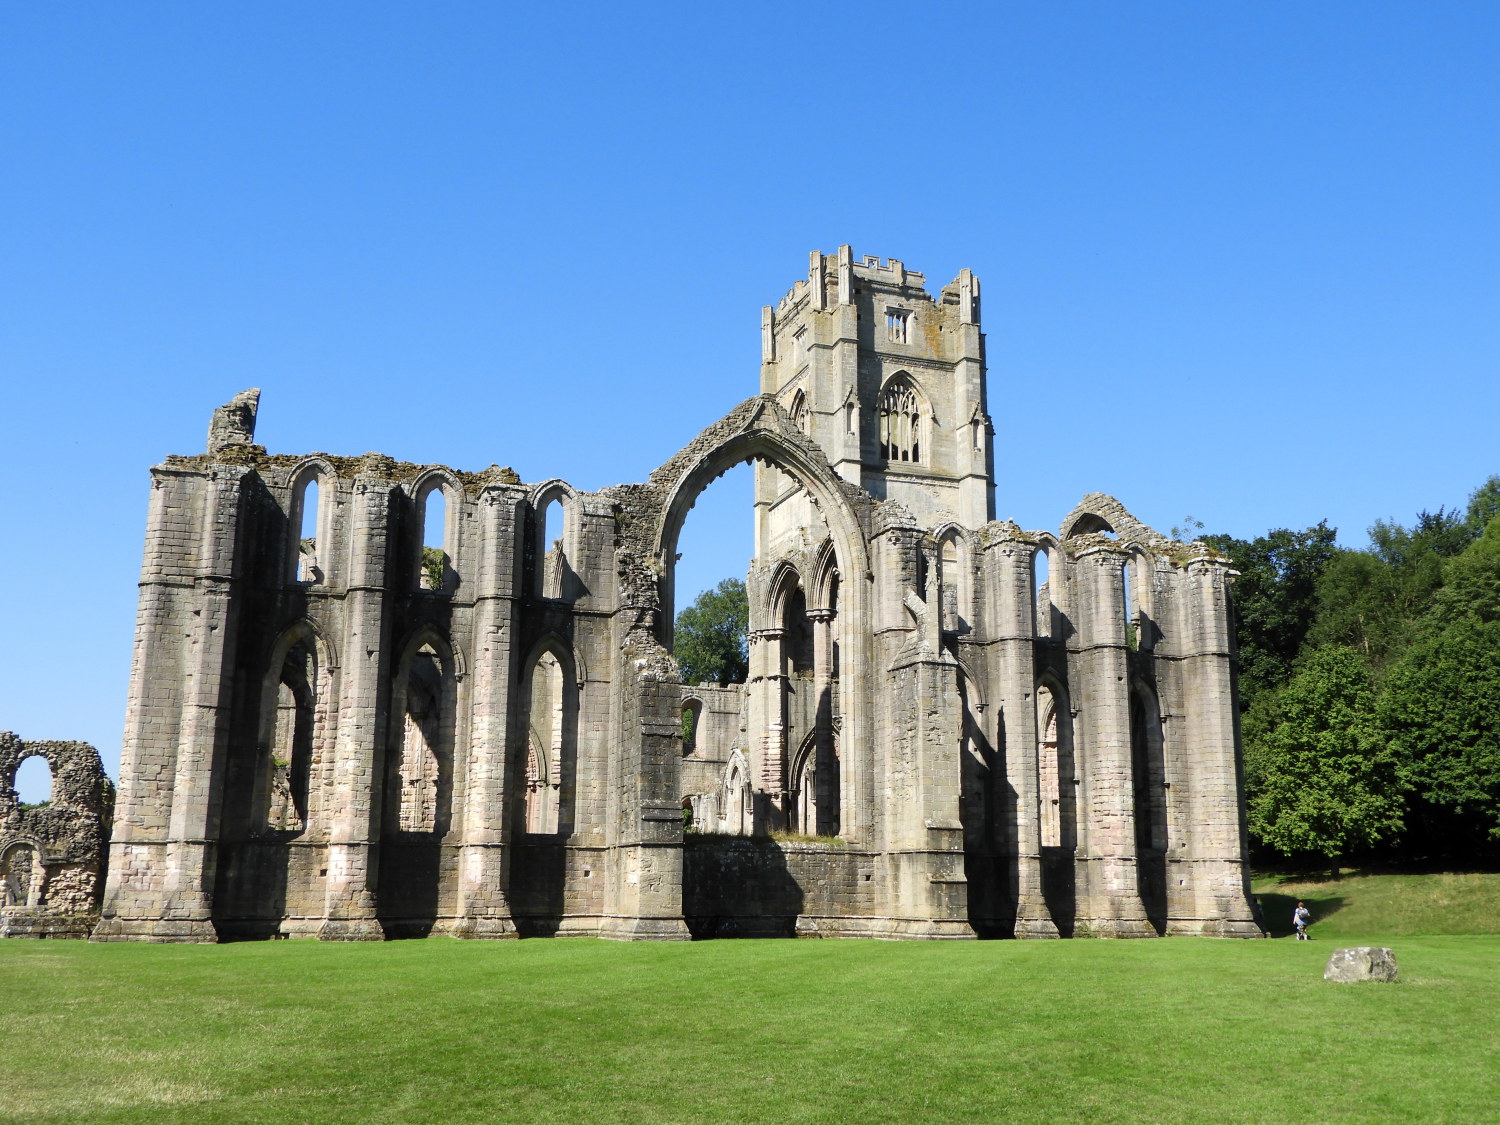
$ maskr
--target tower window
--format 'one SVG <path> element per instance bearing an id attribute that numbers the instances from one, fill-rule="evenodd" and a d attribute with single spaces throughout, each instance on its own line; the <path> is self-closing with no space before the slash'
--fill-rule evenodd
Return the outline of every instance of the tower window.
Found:
<path id="1" fill-rule="evenodd" d="M 908 343 L 908 330 L 911 311 L 897 308 L 887 308 L 886 314 L 887 341 L 904 344 Z"/>
<path id="2" fill-rule="evenodd" d="M 911 385 L 903 378 L 897 378 L 887 385 L 880 396 L 879 405 L 881 457 L 890 462 L 917 462 L 921 461 L 923 420 L 920 400 Z"/>

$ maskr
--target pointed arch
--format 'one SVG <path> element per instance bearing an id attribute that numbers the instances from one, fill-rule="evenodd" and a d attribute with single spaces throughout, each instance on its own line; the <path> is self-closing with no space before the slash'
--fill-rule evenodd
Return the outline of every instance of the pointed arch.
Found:
<path id="1" fill-rule="evenodd" d="M 525 661 L 520 699 L 524 704 L 521 722 L 519 772 L 524 782 L 518 787 L 521 803 L 516 815 L 525 832 L 566 837 L 574 832 L 577 779 L 576 773 L 581 687 L 573 651 L 559 635 L 549 632 L 534 643 Z"/>
<path id="2" fill-rule="evenodd" d="M 838 612 L 844 624 L 845 658 L 858 664 L 865 657 L 873 582 L 868 543 L 863 529 L 874 500 L 838 476 L 820 447 L 796 429 L 782 406 L 770 395 L 747 399 L 652 474 L 647 486 L 624 486 L 618 490 L 626 603 L 636 613 L 633 644 L 670 651 L 677 543 L 685 517 L 704 488 L 728 469 L 747 460 L 773 466 L 796 481 L 826 527 L 839 565 Z M 874 829 L 870 725 L 859 696 L 850 695 L 840 717 L 840 741 L 846 749 L 839 768 L 840 805 L 854 815 L 842 825 L 844 838 L 863 839 Z"/>
<path id="3" fill-rule="evenodd" d="M 413 569 L 416 588 L 442 593 L 453 592 L 461 580 L 455 564 L 458 553 L 458 537 L 462 522 L 463 487 L 456 475 L 442 466 L 432 466 L 420 473 L 407 488 L 412 500 L 415 534 Z"/>
<path id="4" fill-rule="evenodd" d="M 272 644 L 261 682 L 259 733 L 251 803 L 252 831 L 303 833 L 318 822 L 321 771 L 329 768 L 335 698 L 332 679 L 337 663 L 332 644 L 315 622 L 305 617 L 287 627 Z"/>
<path id="5" fill-rule="evenodd" d="M 824 540 L 818 548 L 811 570 L 812 578 L 807 590 L 812 608 L 825 609 L 834 609 L 840 573 L 838 554 L 830 537 Z"/>
<path id="6" fill-rule="evenodd" d="M 534 577 L 532 586 L 537 597 L 554 600 L 571 600 L 576 597 L 579 584 L 575 576 L 574 561 L 578 558 L 577 541 L 577 528 L 580 511 L 579 493 L 569 484 L 561 479 L 554 478 L 536 486 L 532 493 L 531 506 L 534 521 L 533 542 Z"/>
<path id="7" fill-rule="evenodd" d="M 287 528 L 285 562 L 287 581 L 318 585 L 328 582 L 327 565 L 332 556 L 331 545 L 334 506 L 331 495 L 337 476 L 332 464 L 321 457 L 311 457 L 300 462 L 288 476 Z"/>
<path id="8" fill-rule="evenodd" d="M 953 522 L 938 525 L 931 534 L 936 541 L 942 588 L 942 626 L 945 631 L 960 634 L 972 632 L 974 620 L 974 584 L 973 565 L 975 544 L 972 532 Z"/>
<path id="9" fill-rule="evenodd" d="M 462 673 L 462 658 L 456 649 L 436 626 L 429 624 L 419 627 L 401 648 L 393 685 L 385 784 L 387 832 L 445 835 L 451 827 L 453 811 L 453 783 L 457 721 L 457 685 Z"/>
<path id="10" fill-rule="evenodd" d="M 1047 532 L 1036 535 L 1031 561 L 1034 635 L 1039 639 L 1059 641 L 1063 639 L 1067 591 L 1064 553 L 1058 540 Z"/>
<path id="11" fill-rule="evenodd" d="M 1079 843 L 1077 813 L 1077 767 L 1074 749 L 1071 707 L 1066 689 L 1057 678 L 1049 674 L 1039 680 L 1036 691 L 1038 744 L 1037 753 L 1041 823 L 1041 843 L 1043 848 L 1075 849 Z"/>
<path id="12" fill-rule="evenodd" d="M 891 464 L 922 464 L 928 453 L 930 421 L 932 414 L 930 403 L 919 382 L 908 371 L 897 371 L 884 382 L 877 399 L 878 433 L 881 458 Z"/>
<path id="13" fill-rule="evenodd" d="M 733 749 L 725 768 L 723 786 L 723 796 L 719 803 L 722 811 L 720 821 L 722 832 L 735 835 L 750 835 L 753 830 L 753 812 L 749 765 L 740 749 Z"/>
<path id="14" fill-rule="evenodd" d="M 787 408 L 789 417 L 793 425 L 804 434 L 810 434 L 810 420 L 807 396 L 803 389 L 798 388 L 792 397 Z"/>

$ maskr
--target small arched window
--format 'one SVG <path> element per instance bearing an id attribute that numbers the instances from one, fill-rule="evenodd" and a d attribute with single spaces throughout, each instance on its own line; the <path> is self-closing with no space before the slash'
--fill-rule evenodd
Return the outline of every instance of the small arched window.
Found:
<path id="1" fill-rule="evenodd" d="M 913 385 L 902 375 L 890 381 L 882 392 L 878 403 L 881 458 L 892 463 L 917 463 L 921 461 L 924 442 L 922 403 Z"/>
<path id="2" fill-rule="evenodd" d="M 684 756 L 691 755 L 697 749 L 703 702 L 697 699 L 689 699 L 683 701 L 681 716 L 681 725 Z"/>
<path id="3" fill-rule="evenodd" d="M 789 413 L 793 424 L 800 431 L 805 434 L 809 433 L 809 420 L 806 396 L 802 390 L 798 390 L 793 398 Z"/>
<path id="4" fill-rule="evenodd" d="M 566 549 L 568 512 L 561 496 L 554 495 L 546 501 L 537 521 L 536 569 L 537 579 L 537 594 L 542 598 L 556 599 L 564 597 L 569 566 Z"/>
<path id="5" fill-rule="evenodd" d="M 435 484 L 421 493 L 418 504 L 422 535 L 418 583 L 420 590 L 443 591 L 451 589 L 455 577 L 448 548 L 448 507 L 446 491 L 441 485 Z"/>
<path id="6" fill-rule="evenodd" d="M 294 485 L 290 515 L 290 526 L 295 529 L 295 547 L 291 554 L 291 580 L 309 584 L 320 584 L 325 577 L 319 560 L 320 508 L 320 482 L 318 473 L 310 472 Z"/>
<path id="7" fill-rule="evenodd" d="M 1050 580 L 1050 552 L 1046 546 L 1039 546 L 1033 555 L 1032 568 L 1032 587 L 1034 606 L 1034 631 L 1037 638 L 1050 638 L 1053 633 L 1053 606 L 1054 602 Z"/>

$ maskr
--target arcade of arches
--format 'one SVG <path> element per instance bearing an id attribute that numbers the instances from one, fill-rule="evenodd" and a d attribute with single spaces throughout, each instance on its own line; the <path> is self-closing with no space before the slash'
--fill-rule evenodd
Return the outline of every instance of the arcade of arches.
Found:
<path id="1" fill-rule="evenodd" d="M 364 457 L 271 455 L 253 441 L 259 393 L 247 392 L 215 413 L 206 454 L 170 458 L 154 476 L 119 812 L 98 940 L 196 941 L 281 935 L 355 941 L 439 933 L 472 938 L 574 933 L 656 941 L 741 933 L 932 938 L 1260 934 L 1248 901 L 1228 618 L 1229 560 L 1151 531 L 1105 494 L 1090 494 L 1053 534 L 994 519 L 993 436 L 986 399 L 978 281 L 967 271 L 932 295 L 920 273 L 843 249 L 810 255 L 808 275 L 762 315 L 760 388 L 642 482 L 584 493 L 557 479 L 529 485 L 498 465 L 477 473 Z M 671 653 L 677 537 L 698 494 L 728 468 L 753 462 L 755 556 L 747 573 L 749 673 L 744 684 L 684 685 Z"/>

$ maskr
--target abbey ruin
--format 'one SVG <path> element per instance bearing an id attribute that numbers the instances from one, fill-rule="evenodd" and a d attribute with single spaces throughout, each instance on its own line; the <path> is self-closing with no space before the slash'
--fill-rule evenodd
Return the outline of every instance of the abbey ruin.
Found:
<path id="1" fill-rule="evenodd" d="M 1151 531 L 1105 494 L 1087 495 L 1054 534 L 996 521 L 979 282 L 967 271 L 932 297 L 921 274 L 843 249 L 811 255 L 808 275 L 762 316 L 761 388 L 640 483 L 584 493 L 557 479 L 527 485 L 503 467 L 472 473 L 366 456 L 277 455 L 254 443 L 258 391 L 245 392 L 213 415 L 207 452 L 154 467 L 120 789 L 98 940 L 196 941 L 281 936 L 357 941 L 434 934 L 479 938 L 555 933 L 666 940 L 730 934 L 936 938 L 1260 934 L 1248 898 L 1226 558 Z M 701 490 L 745 460 L 756 464 L 747 683 L 684 686 L 671 653 L 679 530 Z"/>

